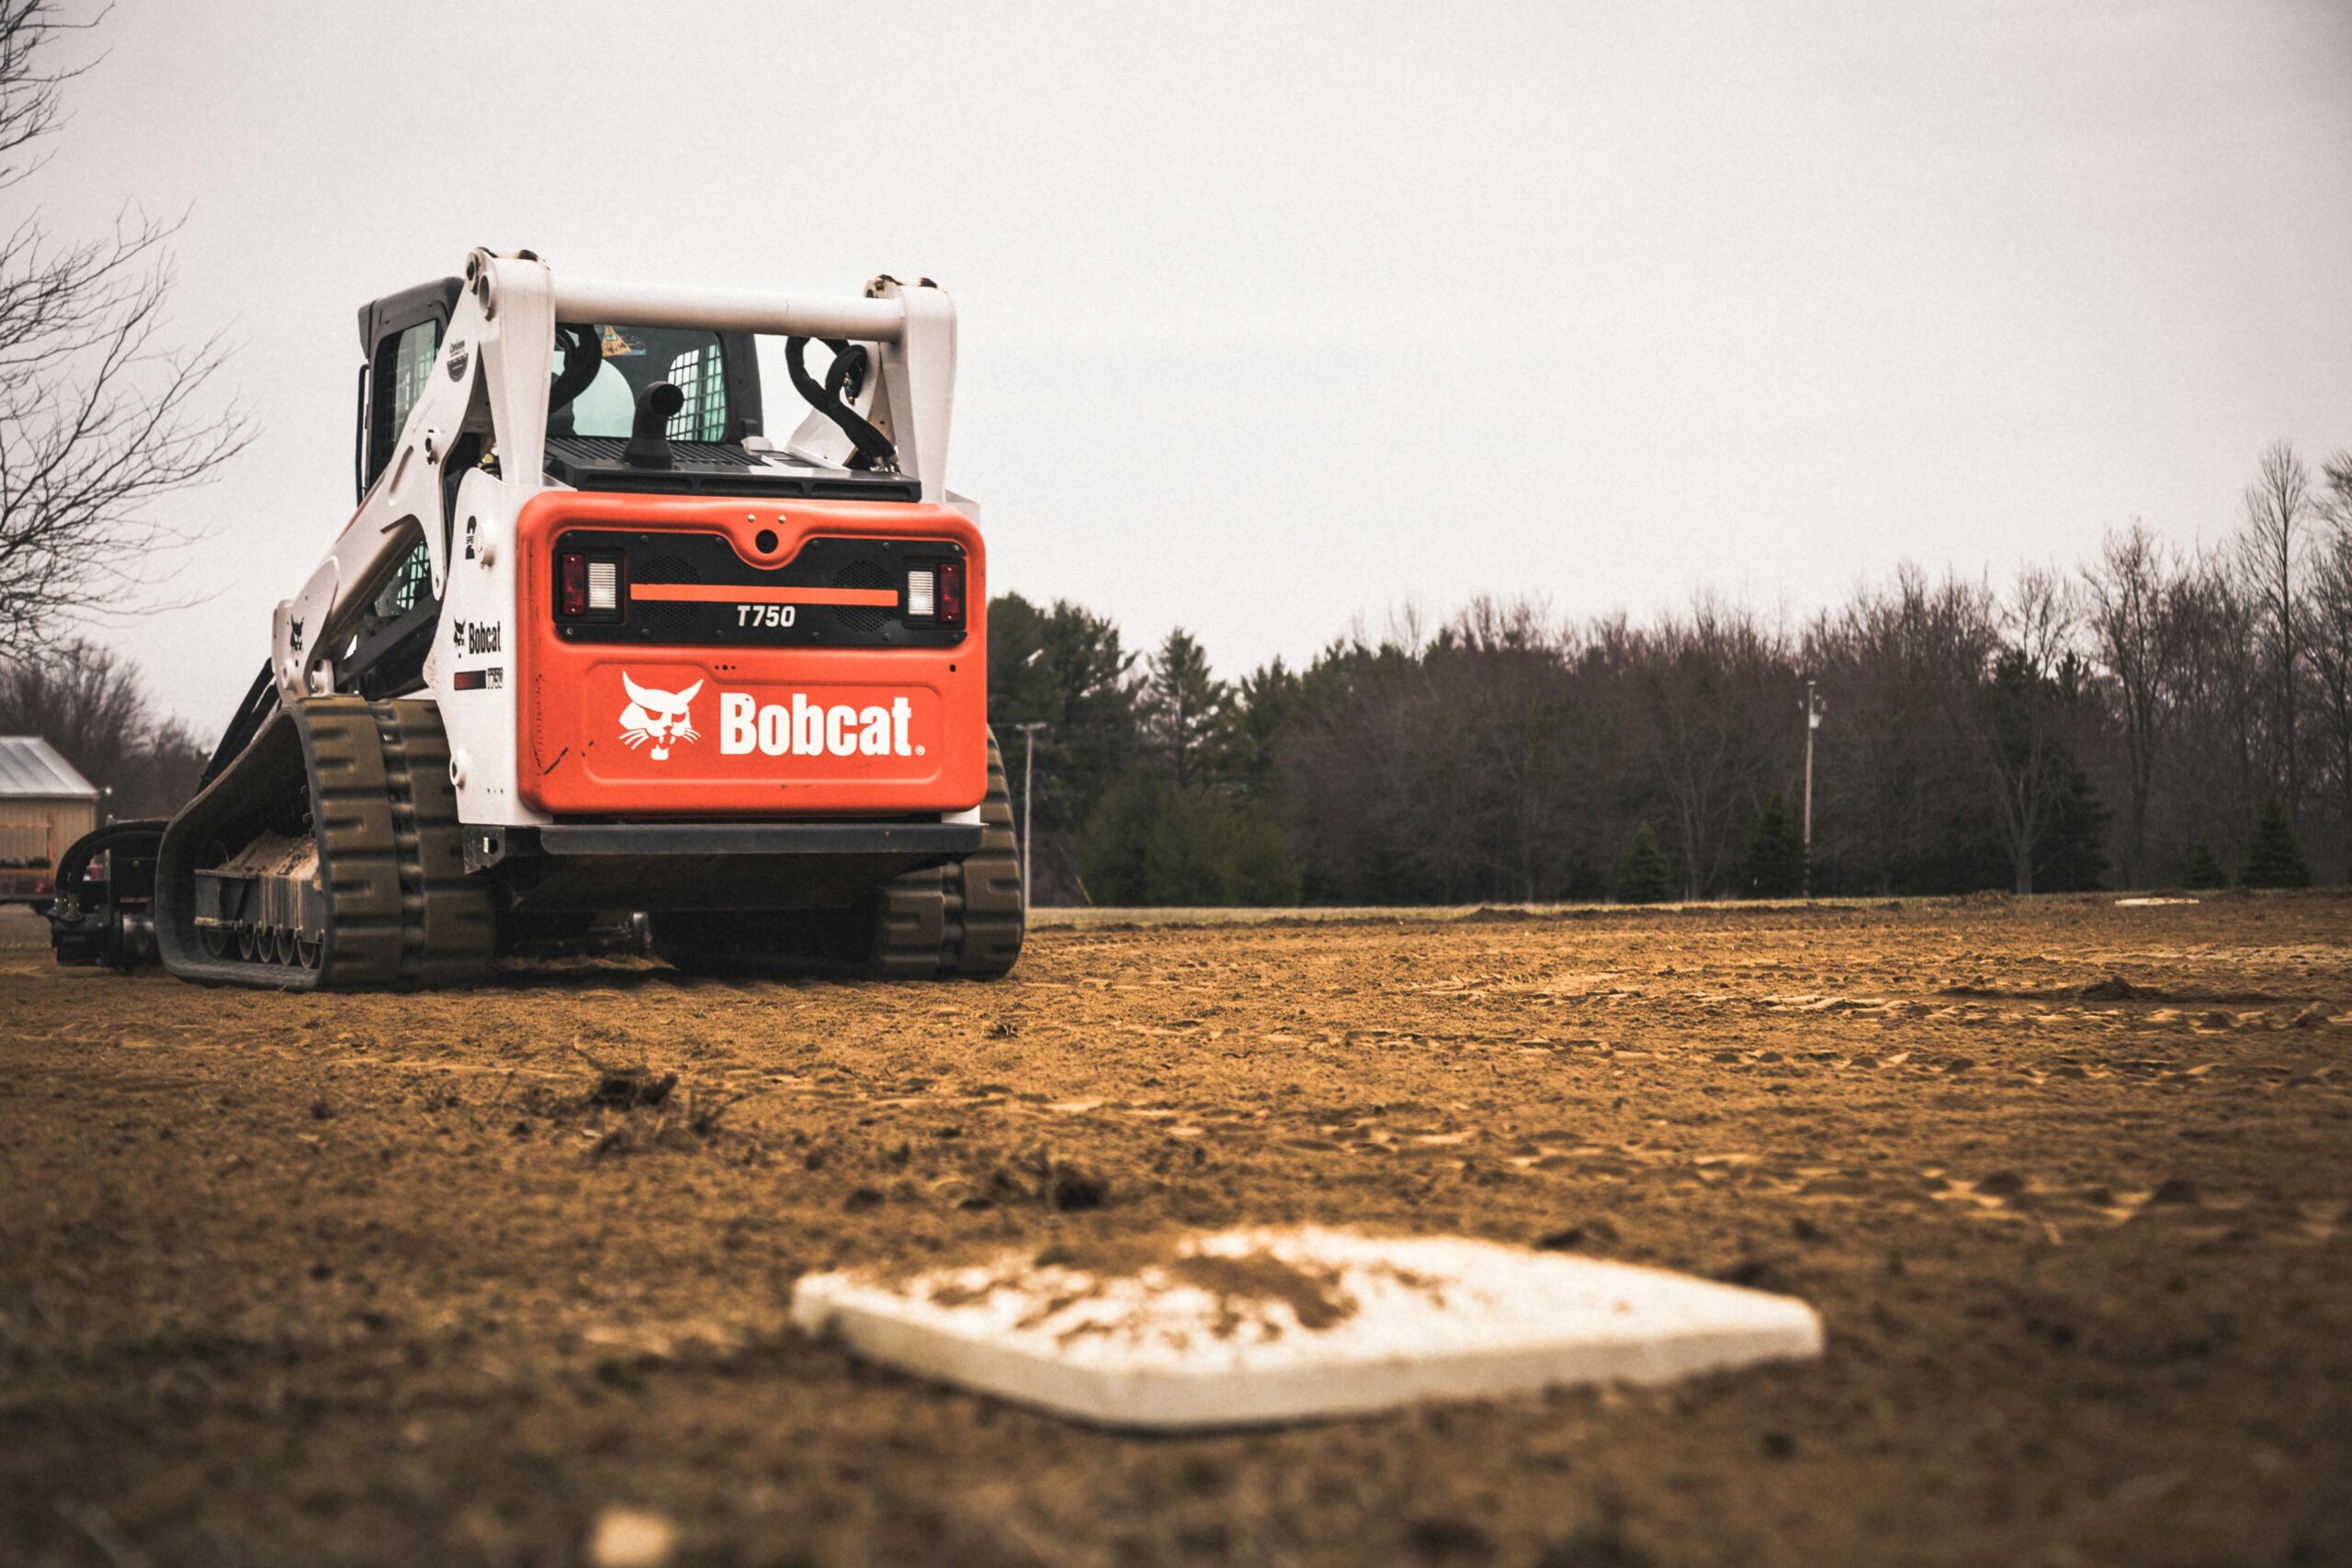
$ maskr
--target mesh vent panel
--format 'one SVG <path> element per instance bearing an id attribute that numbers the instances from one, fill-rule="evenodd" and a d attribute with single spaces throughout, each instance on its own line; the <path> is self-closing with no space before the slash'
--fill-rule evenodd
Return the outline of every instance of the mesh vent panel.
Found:
<path id="1" fill-rule="evenodd" d="M 834 586 L 851 589 L 895 589 L 896 585 L 891 573 L 877 562 L 860 560 L 850 563 L 834 575 Z M 895 607 L 871 606 L 840 606 L 835 610 L 839 622 L 854 635 L 867 635 L 880 632 L 896 615 Z"/>

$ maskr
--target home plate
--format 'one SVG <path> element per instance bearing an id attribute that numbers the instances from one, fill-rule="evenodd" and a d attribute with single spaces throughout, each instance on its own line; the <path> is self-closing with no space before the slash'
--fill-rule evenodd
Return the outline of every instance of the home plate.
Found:
<path id="1" fill-rule="evenodd" d="M 803 1277 L 793 1292 L 791 1321 L 808 1334 L 831 1334 L 872 1360 L 1079 1420 L 1124 1428 L 1194 1428 L 1273 1423 L 1370 1413 L 1422 1399 L 1477 1397 L 1604 1381 L 1650 1383 L 1767 1360 L 1815 1357 L 1822 1348 L 1821 1320 L 1804 1302 L 1645 1268 L 1452 1237 L 1396 1237 L 1304 1227 L 1236 1230 L 1161 1240 L 1008 1254 L 979 1265 L 939 1268 L 895 1281 L 852 1270 Z"/>

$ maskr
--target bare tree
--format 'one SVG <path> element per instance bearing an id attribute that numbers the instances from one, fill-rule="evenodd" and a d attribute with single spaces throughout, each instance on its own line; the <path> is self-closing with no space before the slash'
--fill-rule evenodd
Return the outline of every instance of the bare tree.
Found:
<path id="1" fill-rule="evenodd" d="M 2067 716 L 2068 682 L 2076 621 L 2073 589 L 2062 577 L 2042 568 L 2022 569 L 2007 602 L 1999 606 L 1989 663 L 1980 663 L 1968 689 L 1954 692 L 1951 710 L 1966 728 L 1991 788 L 1994 818 L 2013 863 L 2013 891 L 2021 896 L 2034 892 L 2036 859 L 2068 778 Z"/>
<path id="2" fill-rule="evenodd" d="M 2176 840 L 2183 844 L 2201 836 L 2227 860 L 2238 852 L 2261 797 L 2276 786 L 2267 781 L 2261 755 L 2265 683 L 2258 649 L 2257 611 L 2232 565 L 2219 551 L 2202 553 L 2181 581 L 2175 634 L 2178 662 L 2177 744 L 2159 768 L 2168 781 L 2165 793 L 2178 815 Z"/>
<path id="3" fill-rule="evenodd" d="M 2299 583 L 2308 554 L 2306 530 L 2312 509 L 2310 472 L 2290 443 L 2274 443 L 2262 456 L 2258 479 L 2245 491 L 2245 530 L 2238 539 L 2238 566 L 2259 611 L 2261 644 L 2267 686 L 2268 760 L 2290 818 L 2299 816 L 2303 796 L 2299 745 L 2299 684 L 2305 657 Z"/>
<path id="4" fill-rule="evenodd" d="M 182 539 L 150 513 L 156 499 L 203 480 L 247 443 L 251 430 L 238 409 L 210 407 L 224 352 L 218 337 L 184 351 L 165 343 L 163 314 L 171 282 L 168 243 L 178 225 L 127 211 L 109 236 L 60 244 L 33 214 L 0 236 L 0 654 L 25 654 L 52 640 L 61 626 L 84 616 L 146 606 L 162 574 L 159 555 Z M 0 0 L 0 189 L 20 184 L 39 164 L 29 152 L 62 124 L 62 90 L 81 70 L 52 63 L 61 37 L 92 26 L 63 20 L 55 0 Z"/>
<path id="5" fill-rule="evenodd" d="M 2136 521 L 2127 531 L 2108 534 L 2101 558 L 2084 575 L 2088 625 L 2098 657 L 2113 686 L 2116 712 L 2124 742 L 2128 795 L 2123 853 L 2125 885 L 2144 885 L 2147 829 L 2158 755 L 2169 728 L 2179 646 L 2176 632 L 2176 571 L 2164 543 Z"/>
<path id="6" fill-rule="evenodd" d="M 1820 616 L 1806 636 L 1805 668 L 1819 671 L 1829 712 L 1823 732 L 1822 828 L 1816 840 L 1816 856 L 1885 893 L 1936 881 L 1953 856 L 1955 823 L 1974 794 L 1975 753 L 1964 716 L 1996 646 L 1993 608 L 1984 586 L 1949 576 L 1939 583 L 1906 561 L 1885 588 L 1861 588 L 1844 606 Z"/>
<path id="7" fill-rule="evenodd" d="M 1668 615 L 1650 637 L 1645 686 L 1652 739 L 1652 767 L 1669 804 L 1686 898 L 1700 899 L 1717 886 L 1736 853 L 1736 823 L 1756 800 L 1767 773 L 1766 752 L 1771 729 L 1763 714 L 1786 712 L 1792 669 L 1784 639 L 1777 629 L 1760 626 L 1750 613 L 1703 592 L 1695 599 L 1687 618 Z"/>

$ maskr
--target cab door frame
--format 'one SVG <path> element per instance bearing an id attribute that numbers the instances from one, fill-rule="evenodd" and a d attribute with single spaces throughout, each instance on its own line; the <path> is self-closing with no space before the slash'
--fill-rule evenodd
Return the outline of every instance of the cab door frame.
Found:
<path id="1" fill-rule="evenodd" d="M 424 362 L 435 364 L 464 285 L 453 276 L 370 301 L 358 311 L 360 344 L 364 357 L 359 368 L 354 451 L 356 499 L 362 499 L 390 459 L 401 432 L 395 390 L 399 344 L 404 333 L 426 323 L 433 327 L 433 350 Z"/>

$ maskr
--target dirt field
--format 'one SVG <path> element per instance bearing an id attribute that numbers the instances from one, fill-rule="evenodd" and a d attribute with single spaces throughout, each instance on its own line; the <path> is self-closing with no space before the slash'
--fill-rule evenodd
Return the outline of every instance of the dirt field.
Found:
<path id="1" fill-rule="evenodd" d="M 2352 901 L 2317 895 L 2122 909 L 2104 900 L 1040 931 L 1013 981 L 943 987 L 686 983 L 651 964 L 571 964 L 454 996 L 305 1000 L 51 969 L 39 951 L 0 951 L 0 1561 L 38 1563 L 571 1563 L 608 1506 L 671 1520 L 680 1563 L 1408 1563 L 1606 1568 L 1655 1563 L 2323 1563 L 2352 1562 Z M 1144 1440 L 1082 1430 L 876 1371 L 782 1327 L 789 1283 L 812 1267 L 921 1262 L 965 1248 L 1125 1237 L 1160 1226 L 1298 1219 L 1463 1232 L 1679 1268 L 1806 1296 L 1828 1322 L 1826 1358 L 1658 1391 L 1571 1393 L 1260 1435 Z"/>

